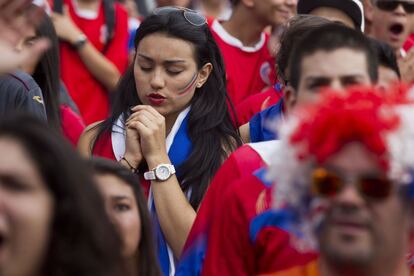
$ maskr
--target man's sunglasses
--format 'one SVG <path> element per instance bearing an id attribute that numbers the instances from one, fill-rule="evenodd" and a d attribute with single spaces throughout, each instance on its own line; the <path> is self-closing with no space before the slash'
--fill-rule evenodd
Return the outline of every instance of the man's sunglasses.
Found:
<path id="1" fill-rule="evenodd" d="M 376 1 L 376 6 L 380 9 L 384 11 L 394 11 L 400 5 L 402 5 L 404 9 L 407 13 L 414 13 L 414 2 L 398 1 L 393 1 L 379 0 L 381 1 Z"/>
<path id="2" fill-rule="evenodd" d="M 381 200 L 387 198 L 391 193 L 394 183 L 384 176 L 378 175 L 363 175 L 353 179 L 346 180 L 335 173 L 323 168 L 317 168 L 312 173 L 312 181 L 311 192 L 315 195 L 323 197 L 333 197 L 339 194 L 344 187 L 349 183 L 355 183 L 356 187 L 360 194 L 367 198 Z"/>
<path id="3" fill-rule="evenodd" d="M 191 25 L 199 27 L 204 25 L 207 24 L 207 19 L 203 15 L 196 11 L 187 8 L 181 7 L 160 7 L 162 8 L 158 8 L 153 11 L 153 14 L 163 16 L 161 15 L 166 15 L 171 13 L 174 12 L 182 12 L 184 17 Z"/>

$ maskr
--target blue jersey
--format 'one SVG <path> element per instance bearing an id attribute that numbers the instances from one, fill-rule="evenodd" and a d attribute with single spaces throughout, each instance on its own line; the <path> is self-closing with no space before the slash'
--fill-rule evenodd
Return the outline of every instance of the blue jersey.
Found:
<path id="1" fill-rule="evenodd" d="M 257 114 L 251 119 L 249 123 L 250 133 L 250 142 L 254 143 L 257 142 L 261 142 L 273 140 L 277 139 L 277 135 L 274 130 L 268 128 L 268 122 L 281 117 L 283 113 L 283 108 L 284 102 L 282 98 L 277 104 L 273 105 Z"/>

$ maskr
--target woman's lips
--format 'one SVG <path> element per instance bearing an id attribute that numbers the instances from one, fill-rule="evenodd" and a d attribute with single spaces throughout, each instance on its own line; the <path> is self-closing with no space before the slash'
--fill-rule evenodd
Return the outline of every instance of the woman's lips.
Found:
<path id="1" fill-rule="evenodd" d="M 161 105 L 166 99 L 165 97 L 157 93 L 152 93 L 147 96 L 147 97 L 151 104 L 152 105 Z"/>

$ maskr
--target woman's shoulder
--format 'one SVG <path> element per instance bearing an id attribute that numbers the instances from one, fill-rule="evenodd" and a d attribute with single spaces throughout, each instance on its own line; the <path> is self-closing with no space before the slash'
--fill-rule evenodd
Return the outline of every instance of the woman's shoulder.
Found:
<path id="1" fill-rule="evenodd" d="M 94 143 L 96 139 L 99 132 L 99 126 L 104 122 L 102 121 L 98 121 L 86 127 L 79 139 L 77 147 L 82 156 L 86 157 L 90 157 L 92 154 L 92 146 Z"/>

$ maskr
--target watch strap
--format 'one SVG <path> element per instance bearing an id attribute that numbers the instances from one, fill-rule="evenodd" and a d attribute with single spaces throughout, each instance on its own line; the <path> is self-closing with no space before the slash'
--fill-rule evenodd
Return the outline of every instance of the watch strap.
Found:
<path id="1" fill-rule="evenodd" d="M 144 173 L 144 179 L 147 180 L 156 180 L 155 171 L 155 169 Z"/>
<path id="2" fill-rule="evenodd" d="M 76 50 L 79 50 L 87 43 L 88 39 L 86 36 L 87 35 L 81 34 L 77 39 L 72 45 Z"/>
<path id="3" fill-rule="evenodd" d="M 156 175 L 156 171 L 160 166 L 164 166 L 168 167 L 170 174 L 169 178 L 170 177 L 174 174 L 176 173 L 176 171 L 174 165 L 170 164 L 161 164 L 159 165 L 153 169 L 144 173 L 144 179 L 147 180 L 151 180 L 149 181 L 155 180 L 159 180 Z M 163 181 L 165 181 L 164 179 Z"/>

